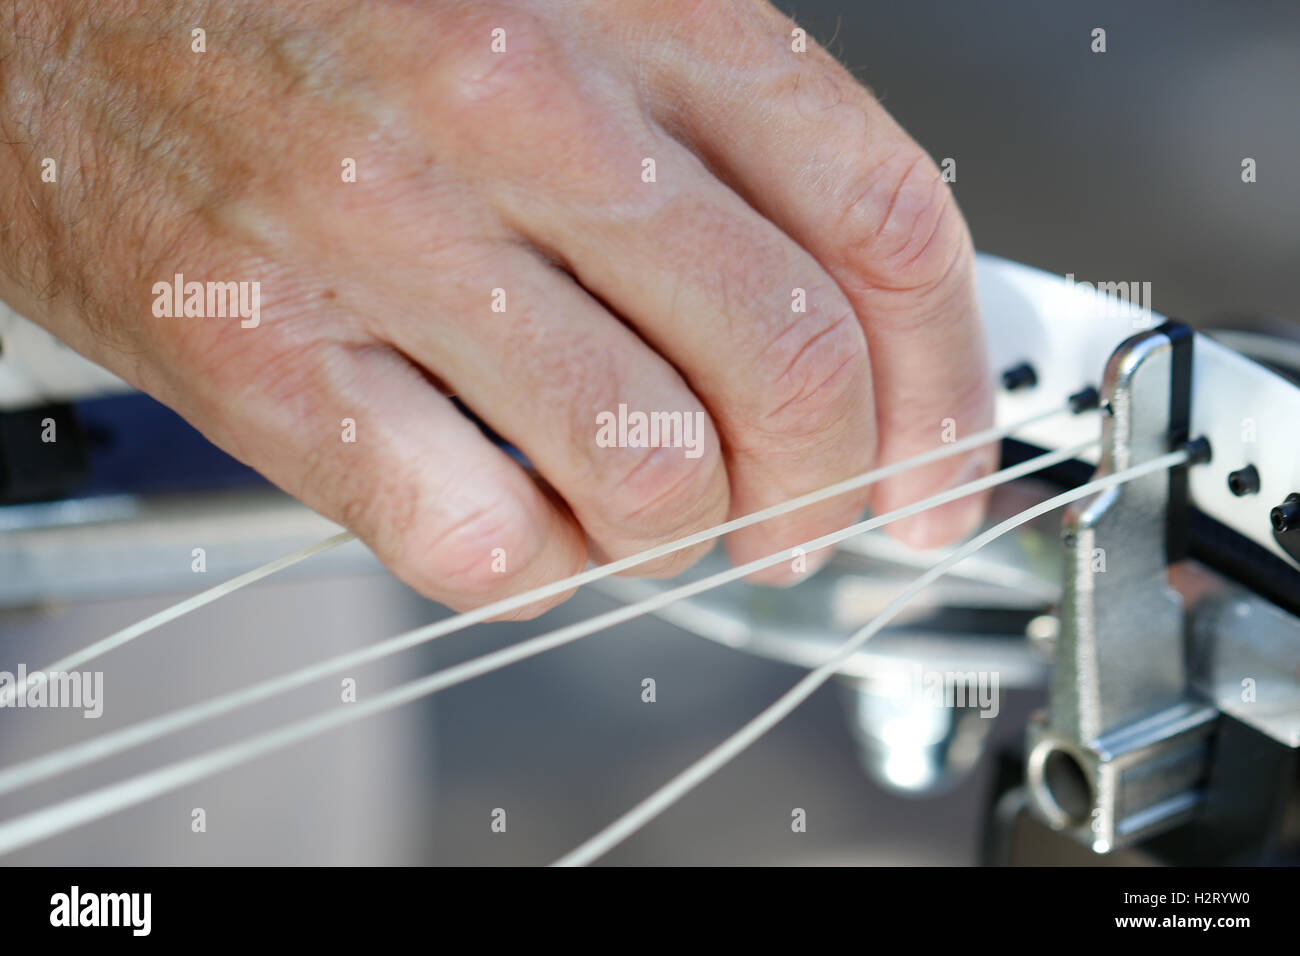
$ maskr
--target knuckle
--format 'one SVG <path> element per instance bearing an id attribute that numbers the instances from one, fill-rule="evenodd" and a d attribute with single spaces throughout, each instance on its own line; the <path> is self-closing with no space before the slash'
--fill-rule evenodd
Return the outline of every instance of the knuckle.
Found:
<path id="1" fill-rule="evenodd" d="M 869 364 L 866 340 L 853 311 L 844 303 L 843 310 L 834 313 L 813 307 L 779 333 L 760 355 L 758 366 L 759 380 L 770 384 L 762 390 L 762 405 L 758 419 L 764 433 L 778 433 L 784 436 L 819 433 L 862 399 L 868 390 Z"/>
<path id="2" fill-rule="evenodd" d="M 452 593 L 480 598 L 511 590 L 543 544 L 532 533 L 533 525 L 525 513 L 522 503 L 505 493 L 469 504 L 459 513 L 444 511 L 429 520 L 407 523 L 401 565 L 409 575 L 408 582 L 422 593 L 443 594 Z"/>
<path id="3" fill-rule="evenodd" d="M 780 278 L 792 274 L 791 245 L 770 224 L 752 215 L 750 211 L 712 195 L 687 192 L 672 196 L 644 222 L 647 233 L 652 235 L 664 269 L 690 303 L 702 303 L 714 308 L 722 306 L 721 318 L 732 332 L 747 328 L 754 309 L 769 309 Z"/>
<path id="4" fill-rule="evenodd" d="M 960 262 L 971 255 L 969 236 L 952 195 L 933 162 L 919 147 L 909 146 L 895 151 L 886 161 L 861 176 L 852 186 L 838 230 L 850 273 L 870 289 L 907 292 L 926 292 L 944 284 Z"/>
<path id="5" fill-rule="evenodd" d="M 627 382 L 637 371 L 626 356 L 613 353 L 607 340 L 592 341 L 580 328 L 557 328 L 552 315 L 540 307 L 523 306 L 515 315 L 515 321 L 509 330 L 509 348 L 522 351 L 531 356 L 529 368 L 529 386 L 537 400 L 569 425 L 570 453 L 575 465 L 580 466 L 591 460 L 601 414 L 616 412 L 620 404 L 631 404 Z"/>
<path id="6" fill-rule="evenodd" d="M 461 18 L 440 46 L 441 54 L 434 68 L 435 101 L 450 115 L 474 124 L 483 124 L 485 112 L 526 116 L 567 88 L 562 55 L 539 18 L 522 10 L 491 7 Z"/>
<path id="7" fill-rule="evenodd" d="M 833 124 L 837 141 L 860 146 L 867 141 L 868 126 L 864 98 L 870 95 L 843 66 L 809 37 L 810 63 L 781 75 L 773 94 L 788 101 L 804 121 L 816 124 Z"/>
<path id="8" fill-rule="evenodd" d="M 620 461 L 606 498 L 605 521 L 625 534 L 649 533 L 655 537 L 672 535 L 695 527 L 726 508 L 726 486 L 722 473 L 721 456 L 712 437 L 698 458 L 687 457 L 683 448 L 668 446 L 620 449 Z"/>
<path id="9" fill-rule="evenodd" d="M 634 209 L 651 191 L 625 189 L 627 170 L 639 170 L 649 129 L 625 97 L 582 74 L 569 47 L 571 40 L 536 14 L 512 8 L 469 14 L 441 47 L 419 109 L 431 109 L 438 127 L 439 161 L 445 167 L 468 173 L 478 183 L 524 175 L 537 191 L 581 203 L 631 204 Z M 608 108 L 615 101 L 622 101 L 618 109 Z"/>
<path id="10" fill-rule="evenodd" d="M 386 564 L 398 568 L 403 567 L 407 541 L 402 529 L 413 528 L 420 506 L 419 485 L 400 470 L 352 469 L 331 450 L 313 447 L 304 451 L 304 487 L 311 489 L 333 488 L 332 498 L 324 510 L 367 543 Z"/>

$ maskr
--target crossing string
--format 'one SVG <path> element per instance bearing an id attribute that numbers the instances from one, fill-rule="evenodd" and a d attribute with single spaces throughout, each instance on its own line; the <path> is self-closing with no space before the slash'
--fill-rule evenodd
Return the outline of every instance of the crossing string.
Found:
<path id="1" fill-rule="evenodd" d="M 458 629 L 446 627 L 456 618 L 432 627 L 423 627 L 167 713 L 41 755 L 0 770 L 0 796 L 171 735 L 198 724 L 331 676 L 348 672 Z M 791 559 L 792 551 L 782 551 L 631 604 L 506 649 L 487 663 L 493 669 L 632 619 Z M 806 554 L 956 499 L 981 491 L 1073 458 L 1096 443 L 1091 441 L 1067 449 L 1052 452 L 888 513 L 839 530 L 800 546 Z M 482 659 L 465 663 L 466 679 L 487 672 L 474 669 L 483 666 Z"/>
<path id="2" fill-rule="evenodd" d="M 553 864 L 557 866 L 580 866 L 594 861 L 628 838 L 727 764 L 787 716 L 836 673 L 840 665 L 899 613 L 917 594 L 957 564 L 997 538 L 1058 507 L 1134 479 L 1186 463 L 1190 453 L 1180 449 L 1134 467 L 1088 483 L 1035 505 L 973 538 L 930 567 L 898 595 L 878 615 L 839 646 L 825 660 L 755 718 L 631 810 Z"/>
<path id="3" fill-rule="evenodd" d="M 1003 439 L 1018 431 L 1067 412 L 1081 413 L 1070 402 L 1011 424 L 990 428 L 909 458 L 859 474 L 836 483 L 687 536 L 467 612 L 437 623 L 428 629 L 428 640 L 504 615 L 541 601 L 739 530 L 883 480 L 893 476 Z M 193 596 L 95 642 L 32 673 L 32 680 L 43 680 L 50 674 L 71 671 L 172 621 L 307 558 L 354 540 L 352 532 L 342 532 L 268 563 Z M 0 695 L 0 708 L 12 702 L 18 688 L 7 688 Z"/>
<path id="4" fill-rule="evenodd" d="M 715 587 L 791 559 L 786 550 L 546 635 L 389 690 L 360 706 L 303 720 L 138 776 L 0 825 L 0 852 L 7 852 L 134 804 L 345 723 L 389 709 Z M 324 662 L 20 764 L 0 772 L 1 794 L 149 741 L 255 701 L 462 628 L 735 530 L 995 440 L 1067 410 L 1062 407 L 1010 425 L 988 430 L 915 457 L 871 471 L 820 490 L 555 583 Z M 351 538 L 346 532 L 231 580 L 52 664 L 82 663 L 266 575 Z M 1096 442 L 1052 453 L 798 546 L 806 554 L 875 528 L 1073 457 Z"/>
<path id="5" fill-rule="evenodd" d="M 671 603 L 790 560 L 795 549 L 784 550 L 615 610 L 387 690 L 359 703 L 311 716 L 89 792 L 42 809 L 0 823 L 0 855 L 66 831 L 335 728 L 389 710 L 614 625 L 651 612 Z M 1074 457 L 1096 442 L 1092 441 L 1064 450 L 1048 453 L 916 503 L 798 545 L 797 551 L 808 554 L 851 537 Z"/>
<path id="6" fill-rule="evenodd" d="M 70 672 L 114 649 L 123 645 L 180 617 L 229 595 L 240 589 L 309 558 L 354 540 L 355 535 L 345 531 L 309 545 L 190 597 L 55 661 L 31 675 L 29 686 L 45 682 L 49 675 Z M 15 684 L 0 691 L 0 707 L 10 706 L 19 691 Z"/>

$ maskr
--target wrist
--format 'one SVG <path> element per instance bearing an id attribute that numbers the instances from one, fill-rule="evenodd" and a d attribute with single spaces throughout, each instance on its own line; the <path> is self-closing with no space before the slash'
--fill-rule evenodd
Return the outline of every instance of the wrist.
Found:
<path id="1" fill-rule="evenodd" d="M 81 44 L 70 0 L 12 0 L 6 29 L 0 31 L 0 181 L 8 185 L 0 194 L 0 296 L 17 311 L 45 324 L 59 295 L 59 281 L 60 207 L 67 201 L 61 161 L 66 151 L 59 109 L 68 107 L 69 96 L 64 92 L 69 59 L 76 56 Z"/>

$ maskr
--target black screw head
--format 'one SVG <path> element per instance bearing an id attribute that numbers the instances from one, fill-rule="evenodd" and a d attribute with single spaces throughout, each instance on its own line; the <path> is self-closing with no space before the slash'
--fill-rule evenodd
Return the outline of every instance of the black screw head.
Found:
<path id="1" fill-rule="evenodd" d="M 1038 380 L 1034 367 L 1027 362 L 1022 362 L 1002 372 L 1001 380 L 1005 390 L 1012 391 L 1022 388 L 1027 388 L 1035 386 Z"/>
<path id="2" fill-rule="evenodd" d="M 1254 465 L 1248 465 L 1240 469 L 1232 472 L 1226 477 L 1229 489 L 1233 495 L 1240 497 L 1257 494 L 1260 488 L 1260 476 Z"/>
<path id="3" fill-rule="evenodd" d="M 1213 455 L 1211 445 L 1206 437 L 1202 436 L 1184 442 L 1183 447 L 1189 452 L 1188 465 L 1194 465 L 1205 464 L 1211 462 Z"/>
<path id="4" fill-rule="evenodd" d="M 1075 414 L 1098 408 L 1100 404 L 1100 394 L 1094 386 L 1086 386 L 1085 388 L 1069 396 L 1068 401 L 1071 412 Z"/>
<path id="5" fill-rule="evenodd" d="M 1292 493 L 1286 498 L 1282 504 L 1275 507 L 1270 511 L 1270 520 L 1274 529 L 1278 533 L 1290 532 L 1300 527 L 1300 494 Z"/>

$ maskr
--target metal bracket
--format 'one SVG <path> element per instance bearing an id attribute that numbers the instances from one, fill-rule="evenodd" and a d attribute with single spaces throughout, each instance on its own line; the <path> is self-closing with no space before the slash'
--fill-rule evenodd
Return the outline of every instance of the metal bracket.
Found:
<path id="1" fill-rule="evenodd" d="M 1067 831 L 1098 852 L 1107 852 L 1179 824 L 1195 810 L 1207 764 L 1209 739 L 1218 711 L 1191 697 L 1185 661 L 1185 618 L 1181 599 L 1168 583 L 1169 564 L 1183 557 L 1186 498 L 1186 469 L 1180 474 L 1152 474 L 1075 503 L 1063 517 L 1064 591 L 1048 713 L 1036 715 L 1029 729 L 1027 768 L 1031 806 L 1051 827 Z M 1112 355 L 1104 376 L 1102 456 L 1097 475 L 1111 474 L 1161 454 L 1187 440 L 1191 369 L 1191 332 L 1172 323 L 1127 339 Z"/>

